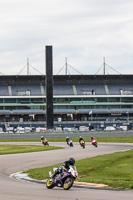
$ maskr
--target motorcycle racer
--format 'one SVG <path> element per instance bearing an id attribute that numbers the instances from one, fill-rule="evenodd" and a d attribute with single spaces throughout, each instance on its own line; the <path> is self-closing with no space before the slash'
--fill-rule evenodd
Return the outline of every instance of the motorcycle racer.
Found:
<path id="1" fill-rule="evenodd" d="M 80 136 L 79 139 L 79 143 L 83 140 L 85 142 L 82 136 Z"/>
<path id="2" fill-rule="evenodd" d="M 69 143 L 70 139 L 71 138 L 67 137 L 66 138 L 67 145 Z"/>
<path id="3" fill-rule="evenodd" d="M 93 146 L 97 147 L 97 142 L 95 138 L 93 137 L 91 137 L 91 141 Z"/>
<path id="4" fill-rule="evenodd" d="M 49 146 L 48 142 L 46 138 L 43 137 L 45 136 L 41 136 L 41 141 L 43 145 L 48 145 Z"/>
<path id="5" fill-rule="evenodd" d="M 91 143 L 93 140 L 97 140 L 95 138 L 91 136 Z"/>
<path id="6" fill-rule="evenodd" d="M 52 176 L 53 180 L 54 179 L 56 175 L 62 173 L 62 170 L 65 169 L 66 169 L 67 172 L 69 170 L 69 166 L 72 165 L 76 164 L 75 163 L 75 159 L 73 158 L 69 158 L 69 160 L 64 162 L 63 165 L 60 166 L 55 172 Z"/>

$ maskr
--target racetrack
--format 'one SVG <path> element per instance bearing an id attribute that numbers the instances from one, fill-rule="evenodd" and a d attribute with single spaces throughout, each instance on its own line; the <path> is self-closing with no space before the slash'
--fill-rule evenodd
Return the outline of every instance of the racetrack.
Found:
<path id="1" fill-rule="evenodd" d="M 65 191 L 61 188 L 53 188 L 52 190 L 48 190 L 44 184 L 39 184 L 31 182 L 21 181 L 9 177 L 12 173 L 24 171 L 33 168 L 42 167 L 52 165 L 59 163 L 62 163 L 70 157 L 74 157 L 77 160 L 84 158 L 91 157 L 99 155 L 111 153 L 119 151 L 126 150 L 133 148 L 133 144 L 122 144 L 100 143 L 98 148 L 93 147 L 90 143 L 86 143 L 86 149 L 81 148 L 78 143 L 74 143 L 74 147 L 70 147 L 65 143 L 50 143 L 51 147 L 52 145 L 61 146 L 65 147 L 64 149 L 49 151 L 31 153 L 27 153 L 7 155 L 1 155 L 0 158 L 0 200 L 37 200 L 35 199 L 44 200 L 67 200 L 65 199 L 78 200 L 86 199 L 95 200 L 125 200 L 129 200 L 133 199 L 133 191 L 129 190 L 129 191 L 116 190 L 96 189 L 91 189 L 72 187 L 69 191 Z M 32 143 L 34 142 L 28 143 L 25 144 L 31 144 L 42 145 L 39 143 Z M 17 143 L 18 145 L 23 143 Z"/>

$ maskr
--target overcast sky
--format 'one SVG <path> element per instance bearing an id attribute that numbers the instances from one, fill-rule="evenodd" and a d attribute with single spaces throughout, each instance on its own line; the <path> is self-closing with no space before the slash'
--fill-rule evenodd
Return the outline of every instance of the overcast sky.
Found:
<path id="1" fill-rule="evenodd" d="M 0 0 L 0 72 L 6 75 L 19 74 L 25 74 L 27 73 L 26 69 L 27 57 L 29 58 L 30 65 L 37 69 L 43 74 L 45 74 L 45 45 L 53 45 L 53 71 L 56 75 L 64 65 L 67 59 L 68 64 L 83 74 L 96 74 L 102 65 L 104 56 L 106 64 L 113 68 L 122 74 L 133 74 L 133 0 Z M 38 74 L 31 66 L 30 69 L 30 74 Z M 107 73 L 111 74 L 116 72 L 107 67 Z M 78 74 L 69 68 L 68 69 L 70 74 Z M 65 69 L 64 67 L 60 73 L 61 74 L 65 74 Z M 100 69 L 99 74 L 103 74 L 103 68 Z M 24 71 L 20 72 L 24 67 Z"/>

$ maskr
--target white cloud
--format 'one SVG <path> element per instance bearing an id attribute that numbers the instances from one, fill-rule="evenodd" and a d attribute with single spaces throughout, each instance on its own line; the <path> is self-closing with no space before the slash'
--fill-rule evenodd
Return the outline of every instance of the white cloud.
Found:
<path id="1" fill-rule="evenodd" d="M 82 73 L 87 74 L 95 74 L 102 64 L 105 55 L 107 64 L 114 68 L 122 73 L 133 73 L 132 65 L 133 67 L 133 42 L 132 38 L 133 32 L 133 4 L 132 0 L 64 0 L 5 0 L 4 2 L 0 1 L 0 30 L 0 72 L 7 74 L 17 74 L 23 67 L 26 63 L 27 56 L 29 57 L 31 65 L 32 65 L 44 74 L 45 68 L 45 45 L 53 45 L 53 55 L 54 73 L 56 74 L 65 63 L 65 57 L 68 57 L 68 63 Z"/>

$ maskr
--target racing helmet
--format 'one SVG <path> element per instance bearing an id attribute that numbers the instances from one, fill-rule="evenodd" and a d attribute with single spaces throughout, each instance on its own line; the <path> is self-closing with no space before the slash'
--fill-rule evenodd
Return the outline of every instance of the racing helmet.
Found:
<path id="1" fill-rule="evenodd" d="M 44 136 L 41 136 L 41 139 L 44 139 Z"/>
<path id="2" fill-rule="evenodd" d="M 94 139 L 92 136 L 91 139 Z"/>
<path id="3" fill-rule="evenodd" d="M 69 158 L 69 163 L 72 165 L 76 164 L 75 163 L 75 159 L 73 158 Z"/>

